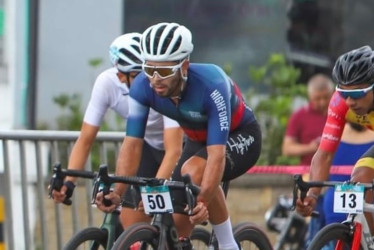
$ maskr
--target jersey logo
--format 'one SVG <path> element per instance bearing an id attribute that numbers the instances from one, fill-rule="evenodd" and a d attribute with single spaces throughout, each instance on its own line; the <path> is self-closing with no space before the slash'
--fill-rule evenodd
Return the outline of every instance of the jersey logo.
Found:
<path id="1" fill-rule="evenodd" d="M 229 129 L 229 120 L 227 110 L 227 106 L 225 101 L 222 95 L 221 94 L 218 90 L 214 90 L 210 95 L 216 106 L 218 113 L 220 126 L 220 130 L 223 131 L 228 131 Z"/>
<path id="2" fill-rule="evenodd" d="M 250 135 L 246 138 L 241 134 L 237 134 L 239 135 L 235 138 L 229 138 L 228 142 L 227 140 L 227 146 L 231 149 L 229 150 L 233 151 L 235 150 L 237 154 L 245 155 L 244 154 L 247 150 L 248 152 L 249 147 L 253 144 L 254 140 L 254 137 Z"/>
<path id="3" fill-rule="evenodd" d="M 201 116 L 200 112 L 190 111 L 188 111 L 189 115 L 193 118 L 198 118 L 196 119 L 202 118 L 202 114 Z"/>

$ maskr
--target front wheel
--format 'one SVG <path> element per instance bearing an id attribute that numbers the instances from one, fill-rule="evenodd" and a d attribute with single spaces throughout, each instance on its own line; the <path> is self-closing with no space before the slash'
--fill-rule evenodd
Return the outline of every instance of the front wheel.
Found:
<path id="1" fill-rule="evenodd" d="M 117 239 L 113 246 L 112 250 L 135 249 L 157 249 L 157 240 L 159 234 L 157 228 L 147 223 L 138 223 L 131 226 L 122 233 Z"/>
<path id="2" fill-rule="evenodd" d="M 235 239 L 242 250 L 256 250 L 254 249 L 263 250 L 271 250 L 273 249 L 271 244 L 268 238 L 264 232 L 258 227 L 254 224 L 249 222 L 243 222 L 233 227 L 233 231 Z"/>
<path id="3" fill-rule="evenodd" d="M 204 228 L 199 227 L 195 227 L 192 232 L 191 235 L 190 239 L 194 249 L 202 250 L 209 249 L 209 245 L 211 236 L 211 233 L 207 230 Z"/>
<path id="4" fill-rule="evenodd" d="M 315 236 L 309 246 L 307 250 L 317 250 L 324 249 L 322 250 L 334 249 L 345 250 L 352 249 L 352 244 L 353 238 L 351 234 L 349 225 L 347 225 L 340 223 L 333 223 L 326 226 L 319 231 Z M 358 245 L 358 249 L 362 249 L 362 247 Z"/>
<path id="5" fill-rule="evenodd" d="M 86 249 L 97 250 L 101 249 L 102 250 L 106 249 L 107 236 L 107 231 L 103 230 L 99 228 L 91 227 L 92 228 L 87 228 L 80 231 L 67 242 L 63 249 L 66 250 L 75 250 Z"/>

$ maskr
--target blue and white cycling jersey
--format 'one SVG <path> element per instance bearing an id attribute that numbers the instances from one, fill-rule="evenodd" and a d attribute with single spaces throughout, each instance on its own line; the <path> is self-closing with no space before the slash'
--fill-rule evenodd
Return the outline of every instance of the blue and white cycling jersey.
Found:
<path id="1" fill-rule="evenodd" d="M 191 63 L 188 70 L 188 79 L 178 104 L 173 103 L 171 99 L 159 96 L 154 92 L 147 77 L 142 72 L 138 75 L 132 84 L 130 91 L 129 109 L 130 111 L 127 122 L 127 135 L 142 138 L 144 135 L 145 127 L 150 107 L 158 112 L 171 118 L 177 121 L 183 129 L 187 136 L 192 140 L 206 142 L 207 145 L 225 145 L 230 132 L 238 128 L 255 120 L 255 117 L 251 109 L 247 107 L 237 86 L 218 66 L 211 64 L 199 64 Z"/>

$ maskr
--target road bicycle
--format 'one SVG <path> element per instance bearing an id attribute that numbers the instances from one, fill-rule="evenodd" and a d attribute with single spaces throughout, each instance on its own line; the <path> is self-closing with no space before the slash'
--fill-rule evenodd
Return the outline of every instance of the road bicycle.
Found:
<path id="1" fill-rule="evenodd" d="M 110 249 L 113 245 L 115 239 L 122 233 L 123 229 L 121 224 L 119 218 L 120 211 L 118 209 L 111 213 L 105 213 L 104 217 L 103 222 L 99 227 L 90 227 L 83 229 L 75 234 L 64 246 L 64 250 L 85 249 Z M 95 179 L 97 176 L 97 172 L 88 171 L 80 170 L 64 170 L 61 168 L 61 164 L 58 163 L 54 165 L 53 172 L 52 176 L 50 180 L 49 191 L 49 196 L 51 199 L 53 190 L 60 190 L 63 184 L 64 180 L 66 176 L 70 176 L 83 178 L 90 179 Z M 71 199 L 67 198 L 62 202 L 67 205 L 71 205 L 72 203 Z M 108 189 L 101 190 L 106 194 L 111 191 Z"/>
<path id="2" fill-rule="evenodd" d="M 174 190 L 183 190 L 187 201 L 188 209 L 187 214 L 192 214 L 192 210 L 196 204 L 196 198 L 200 190 L 198 186 L 194 185 L 188 175 L 184 176 L 182 181 L 173 181 L 155 178 L 149 178 L 130 176 L 109 176 L 106 165 L 101 165 L 99 169 L 98 175 L 94 185 L 93 196 L 97 194 L 99 185 L 109 186 L 115 183 L 123 183 L 132 185 L 133 195 L 141 197 L 145 213 L 153 216 L 152 223 L 141 222 L 133 225 L 126 229 L 118 238 L 114 244 L 112 250 L 121 249 L 161 249 L 165 250 L 170 249 L 189 249 L 189 242 L 181 241 L 176 230 L 172 214 L 175 211 L 184 211 L 184 204 L 178 208 L 172 201 L 172 195 Z"/>
<path id="3" fill-rule="evenodd" d="M 125 230 L 118 238 L 113 246 L 112 250 L 132 249 L 158 249 L 162 250 L 173 249 L 191 249 L 192 246 L 185 242 L 179 240 L 171 212 L 176 211 L 182 212 L 185 205 L 172 203 L 173 190 L 184 190 L 184 194 L 186 199 L 189 210 L 186 214 L 191 214 L 192 210 L 196 203 L 196 197 L 199 191 L 199 187 L 192 184 L 191 179 L 187 176 L 183 177 L 183 182 L 175 181 L 162 180 L 154 178 L 140 178 L 112 176 L 108 176 L 105 166 L 100 168 L 97 181 L 108 185 L 115 182 L 131 184 L 143 200 L 145 212 L 153 215 L 152 223 L 139 223 L 132 226 Z M 234 226 L 233 230 L 235 238 L 242 249 L 252 249 L 271 250 L 272 246 L 265 233 L 252 223 L 245 222 Z M 203 228 L 195 228 L 192 233 L 191 240 L 194 249 L 218 249 L 217 242 L 213 233 Z M 226 194 L 229 182 L 226 182 L 224 188 Z"/>
<path id="4" fill-rule="evenodd" d="M 278 198 L 277 203 L 272 207 L 265 213 L 265 220 L 268 230 L 278 233 L 278 236 L 274 245 L 274 250 L 301 250 L 305 249 L 305 240 L 308 229 L 308 223 L 306 219 L 295 211 L 292 210 L 293 204 L 293 199 L 291 196 L 282 194 Z"/>
<path id="5" fill-rule="evenodd" d="M 104 219 L 100 227 L 90 227 L 83 229 L 73 236 L 64 246 L 64 250 L 85 249 L 89 249 L 93 250 L 102 249 L 111 249 L 114 243 L 114 242 L 123 231 L 123 229 L 119 219 L 120 210 L 118 209 L 111 213 L 105 213 Z M 109 182 L 106 178 L 106 185 L 99 185 L 98 176 L 98 172 L 93 172 L 91 171 L 62 169 L 60 164 L 58 163 L 54 165 L 52 176 L 50 180 L 49 191 L 49 196 L 51 199 L 53 190 L 60 190 L 63 184 L 63 182 L 66 176 L 70 176 L 90 179 L 94 179 L 94 184 L 91 203 L 94 204 L 96 193 L 103 191 L 104 195 L 110 192 L 110 186 L 115 182 Z M 193 244 L 197 246 L 197 249 L 201 249 L 208 244 L 209 237 L 200 236 L 199 232 L 192 231 Z M 134 177 L 125 178 L 126 183 L 131 184 L 133 183 L 134 179 L 144 183 L 148 181 L 148 178 Z M 71 199 L 67 198 L 62 202 L 67 205 L 71 205 L 72 203 Z M 103 168 L 107 173 L 107 167 L 104 165 L 99 168 Z M 138 197 L 134 197 L 134 203 L 141 198 Z M 137 192 L 132 194 L 137 196 Z M 201 241 L 205 239 L 205 243 Z"/>
<path id="6" fill-rule="evenodd" d="M 295 204 L 299 190 L 301 199 L 305 198 L 306 194 L 311 187 L 334 187 L 334 210 L 337 212 L 347 213 L 347 219 L 340 223 L 334 223 L 327 225 L 318 232 L 312 241 L 307 250 L 317 250 L 321 249 L 325 250 L 330 249 L 343 250 L 341 249 L 364 250 L 374 249 L 374 243 L 364 212 L 374 214 L 374 204 L 365 203 L 364 197 L 365 191 L 374 189 L 374 183 L 352 183 L 354 182 L 321 181 L 307 182 L 303 181 L 301 175 L 294 175 L 294 204 Z"/>

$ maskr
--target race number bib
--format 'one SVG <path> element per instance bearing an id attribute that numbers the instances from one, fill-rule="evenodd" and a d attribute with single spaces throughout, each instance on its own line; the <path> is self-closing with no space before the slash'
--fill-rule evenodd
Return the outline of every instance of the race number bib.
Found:
<path id="1" fill-rule="evenodd" d="M 173 208 L 170 195 L 169 188 L 166 186 L 158 186 L 154 187 L 144 186 L 145 187 L 140 187 L 142 199 L 144 207 L 145 212 L 146 214 L 161 213 L 173 213 Z"/>
<path id="2" fill-rule="evenodd" d="M 359 214 L 363 213 L 364 197 L 364 186 L 357 184 L 358 185 L 348 184 L 343 184 L 341 185 L 337 185 L 335 186 L 334 195 L 334 207 L 333 211 L 337 213 L 355 213 Z"/>

